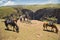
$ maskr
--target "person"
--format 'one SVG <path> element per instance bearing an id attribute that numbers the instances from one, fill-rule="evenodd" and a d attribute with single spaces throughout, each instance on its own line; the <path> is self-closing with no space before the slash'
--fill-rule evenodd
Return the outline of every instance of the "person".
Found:
<path id="1" fill-rule="evenodd" d="M 13 17 L 10 17 L 10 16 L 6 19 L 7 21 L 7 23 L 9 23 L 13 22 Z"/>
<path id="2" fill-rule="evenodd" d="M 10 23 L 10 20 L 8 15 L 5 19 L 7 22 L 8 23 Z"/>
<path id="3" fill-rule="evenodd" d="M 49 22 L 49 25 L 53 25 L 53 21 L 51 19 Z"/>

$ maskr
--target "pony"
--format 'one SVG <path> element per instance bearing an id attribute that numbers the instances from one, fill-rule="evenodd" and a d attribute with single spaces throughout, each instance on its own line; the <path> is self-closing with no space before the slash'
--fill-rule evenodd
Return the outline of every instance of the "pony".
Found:
<path id="1" fill-rule="evenodd" d="M 47 27 L 51 27 L 51 31 L 54 31 L 53 28 L 55 28 L 55 31 L 57 33 L 58 33 L 58 29 L 55 24 L 51 25 L 48 24 L 50 23 L 44 23 L 43 26 L 44 29 L 43 30 L 47 29 Z"/>
<path id="2" fill-rule="evenodd" d="M 8 25 L 11 25 L 13 28 L 13 31 L 16 31 L 14 29 L 16 29 L 17 34 L 19 32 L 19 28 L 17 24 L 16 25 L 15 21 L 17 22 L 18 18 L 17 20 L 9 20 L 10 21 L 6 20 L 4 21 L 5 27 L 6 25 L 6 30 L 10 30 L 9 29 Z"/>

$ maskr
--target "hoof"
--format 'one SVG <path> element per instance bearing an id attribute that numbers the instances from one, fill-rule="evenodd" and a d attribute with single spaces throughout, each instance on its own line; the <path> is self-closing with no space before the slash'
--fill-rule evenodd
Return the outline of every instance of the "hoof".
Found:
<path id="1" fill-rule="evenodd" d="M 15 31 L 18 33 L 19 33 L 19 31 Z"/>
<path id="2" fill-rule="evenodd" d="M 12 31 L 15 32 L 15 30 Z"/>
<path id="3" fill-rule="evenodd" d="M 10 29 L 6 29 L 4 30 L 8 30 Z"/>

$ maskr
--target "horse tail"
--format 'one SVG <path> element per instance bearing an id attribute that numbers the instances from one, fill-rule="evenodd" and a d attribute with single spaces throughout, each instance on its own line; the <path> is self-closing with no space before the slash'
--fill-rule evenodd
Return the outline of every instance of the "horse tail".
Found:
<path id="1" fill-rule="evenodd" d="M 55 25 L 56 31 L 56 33 L 58 33 L 58 29 Z"/>

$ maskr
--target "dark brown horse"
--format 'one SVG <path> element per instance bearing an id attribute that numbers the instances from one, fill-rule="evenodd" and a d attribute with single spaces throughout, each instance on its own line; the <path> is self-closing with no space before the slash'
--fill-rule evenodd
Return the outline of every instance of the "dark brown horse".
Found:
<path id="1" fill-rule="evenodd" d="M 6 28 L 6 30 L 10 30 L 9 29 L 8 25 L 11 25 L 13 28 L 13 31 L 15 31 L 14 29 L 16 29 L 16 33 L 17 32 L 19 32 L 19 28 L 17 24 L 16 25 L 15 20 L 17 22 L 18 19 L 14 20 L 8 20 L 10 21 L 6 20 L 4 21 Z"/>
<path id="2" fill-rule="evenodd" d="M 56 25 L 52 24 L 54 25 L 49 25 L 48 23 L 44 23 L 43 26 L 44 30 L 48 28 L 46 27 L 51 27 L 51 31 L 55 31 L 52 29 L 54 28 L 57 30 L 54 32 L 58 33 L 58 27 L 57 29 Z"/>

